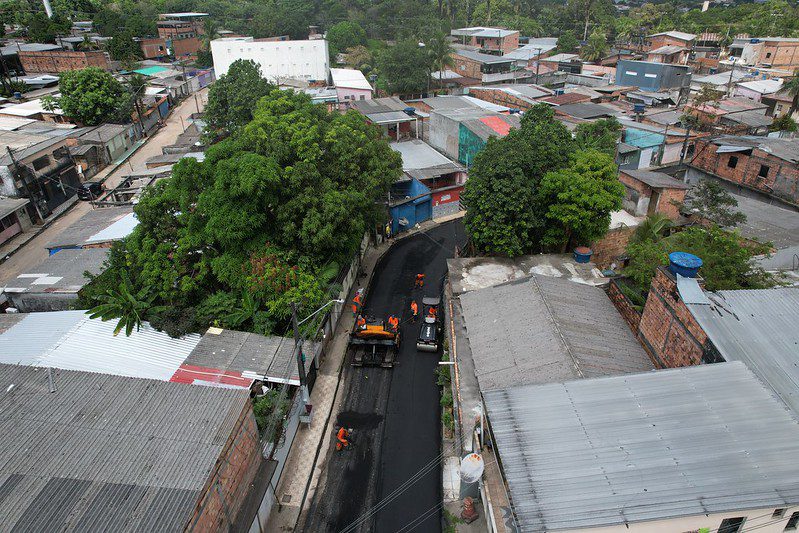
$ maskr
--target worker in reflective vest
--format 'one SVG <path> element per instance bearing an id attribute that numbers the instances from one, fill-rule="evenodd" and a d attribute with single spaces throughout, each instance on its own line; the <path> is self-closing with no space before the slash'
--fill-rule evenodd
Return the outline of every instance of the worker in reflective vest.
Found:
<path id="1" fill-rule="evenodd" d="M 397 331 L 399 323 L 398 318 L 392 315 L 388 319 L 388 324 L 391 330 L 395 332 Z"/>
<path id="2" fill-rule="evenodd" d="M 414 322 L 416 321 L 418 314 L 418 306 L 415 300 L 412 300 L 412 301 L 410 305 L 413 317 Z"/>
<path id="3" fill-rule="evenodd" d="M 415 284 L 415 288 L 421 288 L 423 287 L 425 275 L 419 272 L 416 276 Z"/>
<path id="4" fill-rule="evenodd" d="M 360 309 L 361 303 L 361 292 L 358 292 L 353 299 L 352 307 L 353 315 L 357 315 Z"/>
<path id="5" fill-rule="evenodd" d="M 341 427 L 337 434 L 337 438 L 336 449 L 340 451 L 350 445 L 347 439 L 351 433 L 345 428 Z"/>

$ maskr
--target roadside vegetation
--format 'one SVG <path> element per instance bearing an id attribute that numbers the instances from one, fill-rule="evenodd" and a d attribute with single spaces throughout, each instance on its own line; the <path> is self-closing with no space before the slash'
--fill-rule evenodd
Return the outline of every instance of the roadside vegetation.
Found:
<path id="1" fill-rule="evenodd" d="M 581 130 L 575 140 L 563 124 L 554 119 L 554 113 L 550 106 L 536 105 L 523 115 L 520 128 L 512 130 L 502 139 L 491 138 L 475 159 L 462 197 L 468 207 L 464 222 L 476 253 L 511 257 L 545 251 L 563 252 L 574 246 L 587 245 L 602 237 L 609 227 L 611 212 L 621 208 L 624 188 L 617 178 L 617 168 L 612 157 L 607 152 L 610 142 L 619 133 L 617 121 L 596 122 L 592 127 Z"/>
<path id="2" fill-rule="evenodd" d="M 377 128 L 366 124 L 360 113 L 328 113 L 324 107 L 313 105 L 307 95 L 273 89 L 255 105 L 251 121 L 208 149 L 204 163 L 185 158 L 173 167 L 173 176 L 148 189 L 134 209 L 140 223 L 131 235 L 111 249 L 107 270 L 84 289 L 80 301 L 104 317 L 125 319 L 124 331 L 130 332 L 128 308 L 137 310 L 134 326 L 145 320 L 175 336 L 213 325 L 266 334 L 284 331 L 289 323 L 291 301 L 300 304 L 299 314 L 309 314 L 330 297 L 330 286 L 342 264 L 349 262 L 365 231 L 377 222 L 382 204 L 378 202 L 401 173 L 401 157 L 389 147 Z M 246 75 L 240 80 L 222 77 L 221 82 L 245 90 L 252 80 Z M 219 117 L 221 124 L 236 124 L 242 110 L 235 106 L 227 109 L 235 116 Z M 130 289 L 121 295 L 117 288 L 128 283 Z M 212 92 L 211 100 L 229 90 Z"/>

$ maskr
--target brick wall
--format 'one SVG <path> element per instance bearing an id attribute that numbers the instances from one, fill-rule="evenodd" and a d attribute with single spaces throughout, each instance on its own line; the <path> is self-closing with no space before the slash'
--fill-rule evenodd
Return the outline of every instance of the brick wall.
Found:
<path id="1" fill-rule="evenodd" d="M 644 346 L 660 368 L 674 368 L 701 364 L 703 355 L 710 346 L 709 339 L 680 298 L 677 290 L 676 281 L 672 274 L 664 267 L 659 267 L 653 280 L 644 310 L 640 320 L 638 336 Z"/>
<path id="2" fill-rule="evenodd" d="M 162 38 L 150 38 L 148 39 L 141 39 L 139 43 L 144 59 L 151 59 L 167 55 L 166 44 L 165 40 Z"/>
<path id="3" fill-rule="evenodd" d="M 481 63 L 457 54 L 451 54 L 454 61 L 454 65 L 453 70 L 463 77 L 473 78 L 475 79 L 482 80 Z"/>
<path id="4" fill-rule="evenodd" d="M 662 35 L 658 36 L 655 36 L 650 39 L 647 47 L 647 51 L 650 51 L 659 48 L 663 46 L 677 46 L 685 48 L 690 48 L 691 45 L 685 41 L 666 35 Z"/>
<path id="5" fill-rule="evenodd" d="M 239 416 L 232 432 L 226 443 L 208 480 L 186 529 L 196 531 L 216 531 L 231 530 L 231 522 L 236 516 L 248 494 L 248 490 L 261 463 L 263 461 L 257 427 L 250 402 L 247 402 Z"/>
<path id="6" fill-rule="evenodd" d="M 183 57 L 188 55 L 192 56 L 197 54 L 201 47 L 201 41 L 195 37 L 182 39 L 176 39 L 172 40 L 172 49 L 173 55 L 177 58 Z"/>
<path id="7" fill-rule="evenodd" d="M 609 268 L 612 263 L 618 262 L 619 257 L 623 256 L 630 238 L 634 232 L 635 228 L 626 226 L 610 230 L 601 240 L 594 243 L 591 247 L 593 252 L 592 261 L 601 269 Z"/>
<path id="8" fill-rule="evenodd" d="M 609 284 L 607 291 L 609 297 L 634 334 L 638 334 L 641 317 L 641 313 L 635 309 L 632 303 L 622 292 L 620 288 L 620 283 L 617 279 L 612 279 Z"/>
<path id="9" fill-rule="evenodd" d="M 504 106 L 525 111 L 532 107 L 530 103 L 506 92 L 501 90 L 488 88 L 469 88 L 469 95 L 485 101 Z"/>
<path id="10" fill-rule="evenodd" d="M 691 161 L 691 165 L 717 177 L 767 194 L 795 204 L 799 204 L 799 165 L 793 164 L 773 156 L 757 148 L 753 149 L 750 156 L 743 152 L 716 154 L 718 146 L 703 140 L 696 140 L 695 158 Z M 768 166 L 768 171 L 766 177 L 759 177 L 761 165 Z M 736 158 L 733 169 L 731 163 L 732 158 Z"/>
<path id="11" fill-rule="evenodd" d="M 22 66 L 27 74 L 42 73 L 60 73 L 66 71 L 80 69 L 93 66 L 108 70 L 110 66 L 106 54 L 99 51 L 58 51 L 22 51 L 18 54 Z"/>

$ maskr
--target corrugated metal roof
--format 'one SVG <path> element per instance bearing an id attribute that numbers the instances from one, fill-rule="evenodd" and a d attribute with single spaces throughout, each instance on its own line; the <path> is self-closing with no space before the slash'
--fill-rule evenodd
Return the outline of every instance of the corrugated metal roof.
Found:
<path id="1" fill-rule="evenodd" d="M 643 169 L 639 170 L 621 170 L 620 172 L 628 175 L 637 180 L 654 188 L 689 189 L 689 185 L 665 173 Z"/>
<path id="2" fill-rule="evenodd" d="M 514 60 L 510 58 L 477 52 L 475 51 L 460 49 L 455 49 L 454 53 L 465 58 L 484 64 L 493 64 L 512 63 Z"/>
<path id="3" fill-rule="evenodd" d="M 547 531 L 617 525 L 663 519 L 749 509 L 778 508 L 799 504 L 799 466 L 791 459 L 799 454 L 799 423 L 742 363 L 721 363 L 638 374 L 484 392 L 488 415 L 515 512 L 522 531 Z"/>
<path id="4" fill-rule="evenodd" d="M 723 358 L 728 361 L 742 361 L 759 377 L 777 393 L 794 412 L 799 413 L 799 289 L 791 287 L 759 290 L 734 290 L 706 293 L 711 303 L 707 305 L 687 303 L 688 307 Z"/>
<path id="5" fill-rule="evenodd" d="M 53 255 L 49 256 L 36 266 L 26 272 L 7 282 L 7 284 L 2 290 L 7 293 L 17 293 L 26 292 L 30 293 L 57 292 L 77 293 L 88 281 L 84 274 L 87 271 L 93 274 L 97 275 L 103 271 L 103 265 L 110 250 L 103 248 L 88 248 L 86 249 L 64 249 Z"/>
<path id="6" fill-rule="evenodd" d="M 525 384 L 570 380 L 575 378 L 602 376 L 650 370 L 653 365 L 641 346 L 602 289 L 563 279 L 535 275 L 512 282 L 463 294 L 460 298 L 469 342 L 473 356 L 476 375 L 482 391 Z"/>
<path id="7" fill-rule="evenodd" d="M 132 216 L 132 207 L 110 207 L 93 209 L 65 229 L 54 239 L 44 247 L 51 249 L 80 246 L 89 242 L 101 242 L 91 238 L 126 217 Z M 128 235 L 132 228 L 125 235 L 117 236 L 116 239 L 110 238 L 105 240 L 116 240 Z"/>
<path id="8" fill-rule="evenodd" d="M 403 170 L 408 170 L 423 169 L 443 165 L 454 164 L 451 160 L 420 139 L 413 139 L 408 141 L 391 143 L 390 146 L 393 150 L 401 154 Z"/>
<path id="9" fill-rule="evenodd" d="M 368 90 L 372 90 L 372 87 L 362 72 L 356 69 L 332 68 L 330 70 L 332 80 L 334 86 L 338 87 Z"/>
<path id="10" fill-rule="evenodd" d="M 211 388 L 62 370 L 53 371 L 54 393 L 49 392 L 47 373 L 44 369 L 0 364 L 0 440 L 0 511 L 5 529 L 24 531 L 183 531 L 239 415 L 249 403 L 248 391 Z"/>
<path id="11" fill-rule="evenodd" d="M 293 339 L 284 337 L 260 335 L 253 333 L 229 330 L 209 330 L 197 344 L 185 360 L 184 368 L 188 370 L 192 367 L 238 374 L 251 379 L 260 379 L 280 383 L 289 380 L 292 384 L 299 385 L 299 380 Z M 318 345 L 308 342 L 302 347 L 306 355 L 305 362 L 306 370 L 310 369 Z M 196 378 L 214 382 L 215 376 L 210 373 L 205 379 L 199 372 Z"/>
<path id="12" fill-rule="evenodd" d="M 129 337 L 123 333 L 113 336 L 116 320 L 104 322 L 98 319 L 91 320 L 83 311 L 59 311 L 28 314 L 19 322 L 0 335 L 0 363 L 44 366 L 65 369 L 168 381 L 200 341 L 200 335 L 192 334 L 176 339 L 145 324 L 140 330 Z"/>
<path id="13" fill-rule="evenodd" d="M 21 208 L 30 203 L 30 200 L 26 198 L 20 198 L 0 197 L 0 219 L 5 217 Z"/>

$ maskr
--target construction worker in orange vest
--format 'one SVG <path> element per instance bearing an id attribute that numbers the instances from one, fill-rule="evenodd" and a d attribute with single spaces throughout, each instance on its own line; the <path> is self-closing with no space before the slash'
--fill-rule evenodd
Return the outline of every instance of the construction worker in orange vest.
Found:
<path id="1" fill-rule="evenodd" d="M 413 317 L 414 322 L 416 321 L 418 314 L 418 306 L 415 300 L 412 300 L 412 301 L 410 305 Z"/>
<path id="2" fill-rule="evenodd" d="M 432 306 L 430 306 L 428 310 L 428 317 L 433 318 L 437 317 L 436 316 L 436 308 Z"/>
<path id="3" fill-rule="evenodd" d="M 353 299 L 352 307 L 353 313 L 353 315 L 357 315 L 361 305 L 362 300 L 361 299 L 361 294 L 362 294 L 359 290 L 359 293 L 358 291 Z"/>
<path id="4" fill-rule="evenodd" d="M 337 434 L 337 438 L 336 449 L 339 451 L 349 446 L 349 442 L 347 438 L 350 434 L 349 430 L 341 426 Z"/>
<path id="5" fill-rule="evenodd" d="M 360 315 L 358 315 L 356 323 L 358 329 L 365 329 L 366 325 L 366 321 L 364 317 Z"/>
<path id="6" fill-rule="evenodd" d="M 425 275 L 419 272 L 416 276 L 415 284 L 415 288 L 421 288 L 423 287 Z"/>
<path id="7" fill-rule="evenodd" d="M 399 322 L 396 316 L 390 315 L 388 319 L 388 324 L 391 330 L 396 332 L 398 328 Z"/>

